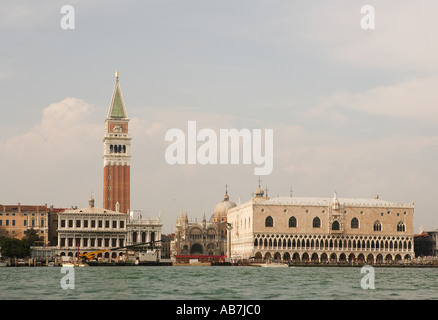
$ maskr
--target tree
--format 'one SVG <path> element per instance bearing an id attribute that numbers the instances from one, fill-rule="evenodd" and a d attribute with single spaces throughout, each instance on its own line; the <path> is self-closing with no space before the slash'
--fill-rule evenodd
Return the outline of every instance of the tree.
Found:
<path id="1" fill-rule="evenodd" d="M 35 241 L 39 241 L 44 240 L 38 235 L 38 231 L 32 228 L 25 231 L 25 235 L 22 240 L 25 242 L 28 247 L 33 246 Z"/>
<path id="2" fill-rule="evenodd" d="M 0 238 L 0 244 L 3 258 L 4 257 L 13 257 L 22 258 L 26 257 L 30 255 L 30 248 L 27 244 L 27 243 L 21 240 L 13 238 Z"/>
<path id="3" fill-rule="evenodd" d="M 0 227 L 0 239 L 8 236 L 7 232 L 5 227 Z"/>

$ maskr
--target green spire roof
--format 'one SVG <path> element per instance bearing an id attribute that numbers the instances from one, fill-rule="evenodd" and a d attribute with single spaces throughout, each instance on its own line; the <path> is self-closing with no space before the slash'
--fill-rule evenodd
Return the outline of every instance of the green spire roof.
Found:
<path id="1" fill-rule="evenodd" d="M 110 107 L 108 115 L 108 117 L 113 118 L 127 118 L 127 115 L 119 82 L 118 77 L 118 73 L 116 73 L 116 82 Z"/>

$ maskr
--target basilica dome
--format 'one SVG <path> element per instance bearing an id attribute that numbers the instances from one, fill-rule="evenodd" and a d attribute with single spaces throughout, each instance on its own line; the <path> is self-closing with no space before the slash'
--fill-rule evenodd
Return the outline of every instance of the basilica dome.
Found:
<path id="1" fill-rule="evenodd" d="M 224 197 L 224 200 L 220 202 L 215 206 L 213 214 L 213 222 L 221 221 L 226 221 L 228 208 L 229 209 L 235 207 L 236 205 L 235 203 L 229 200 L 229 197 L 227 193 L 226 193 Z"/>

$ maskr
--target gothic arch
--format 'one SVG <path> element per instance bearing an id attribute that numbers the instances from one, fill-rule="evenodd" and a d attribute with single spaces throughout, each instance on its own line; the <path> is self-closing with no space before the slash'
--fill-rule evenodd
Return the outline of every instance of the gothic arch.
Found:
<path id="1" fill-rule="evenodd" d="M 359 220 L 355 217 L 354 216 L 351 220 L 351 221 L 350 225 L 351 229 L 355 229 L 359 228 Z"/>
<path id="2" fill-rule="evenodd" d="M 300 262 L 300 256 L 298 252 L 295 252 L 292 257 L 292 260 L 295 262 Z"/>
<path id="3" fill-rule="evenodd" d="M 190 250 L 190 254 L 194 255 L 199 254 L 203 254 L 203 247 L 202 245 L 198 243 L 194 243 L 191 247 Z"/>
<path id="4" fill-rule="evenodd" d="M 320 217 L 315 217 L 313 220 L 312 224 L 313 228 L 320 228 L 321 226 L 321 222 L 319 218 Z"/>
<path id="5" fill-rule="evenodd" d="M 405 232 L 406 230 L 405 224 L 401 221 L 399 221 L 397 225 L 397 232 Z"/>
<path id="6" fill-rule="evenodd" d="M 380 222 L 378 219 L 376 222 L 375 220 L 373 227 L 373 231 L 382 231 L 382 227 Z"/>
<path id="7" fill-rule="evenodd" d="M 305 251 L 302 255 L 301 261 L 302 260 L 304 262 L 308 262 L 310 259 L 309 254 L 306 252 Z"/>
<path id="8" fill-rule="evenodd" d="M 293 216 L 289 218 L 289 227 L 292 228 L 298 227 L 297 226 L 297 219 Z"/>
<path id="9" fill-rule="evenodd" d="M 265 227 L 273 227 L 274 222 L 272 217 L 270 216 L 268 216 L 265 220 Z"/>

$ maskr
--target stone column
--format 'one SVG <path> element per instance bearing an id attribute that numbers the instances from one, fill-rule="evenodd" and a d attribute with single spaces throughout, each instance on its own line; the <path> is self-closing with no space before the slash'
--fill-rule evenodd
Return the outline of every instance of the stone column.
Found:
<path id="1" fill-rule="evenodd" d="M 231 256 L 231 231 L 232 229 L 231 224 L 227 223 L 226 230 L 227 228 L 227 247 L 226 254 L 229 259 Z"/>

